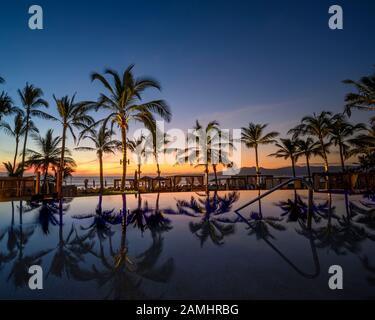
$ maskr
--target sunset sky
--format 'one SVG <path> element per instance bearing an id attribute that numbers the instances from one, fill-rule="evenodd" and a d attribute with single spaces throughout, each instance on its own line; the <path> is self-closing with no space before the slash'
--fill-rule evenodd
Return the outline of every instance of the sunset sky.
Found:
<path id="1" fill-rule="evenodd" d="M 330 1 L 178 1 L 174 0 L 156 1 L 36 1 L 44 9 L 44 30 L 29 30 L 28 23 L 30 1 L 4 0 L 0 12 L 0 74 L 6 81 L 0 88 L 8 93 L 19 106 L 17 91 L 28 82 L 43 89 L 45 99 L 50 102 L 49 113 L 56 115 L 52 94 L 58 96 L 77 94 L 77 100 L 96 100 L 103 87 L 98 83 L 90 83 L 90 72 L 102 72 L 107 66 L 121 72 L 131 63 L 135 64 L 135 74 L 139 76 L 151 76 L 159 80 L 163 88 L 162 92 L 148 91 L 144 99 L 162 98 L 168 102 L 173 112 L 173 119 L 166 127 L 186 130 L 192 127 L 197 118 L 203 124 L 216 119 L 224 129 L 240 128 L 251 122 L 269 124 L 269 130 L 277 130 L 283 135 L 305 115 L 326 110 L 342 112 L 344 104 L 344 95 L 352 89 L 340 81 L 348 78 L 357 79 L 374 71 L 375 57 L 375 43 L 373 37 L 374 1 L 334 1 L 344 8 L 344 30 L 331 31 L 328 27 Z M 95 152 L 76 152 L 72 153 L 78 165 L 76 175 L 97 174 L 98 166 Z M 261 166 L 274 168 L 289 165 L 287 161 L 267 157 L 275 148 L 268 145 L 260 150 Z M 0 132 L 0 162 L 11 160 L 14 153 L 14 141 Z M 120 154 L 105 157 L 105 173 L 109 175 L 120 174 Z M 61 128 L 54 122 L 34 119 L 43 135 L 48 128 L 53 128 L 56 135 L 61 134 Z M 162 173 L 193 171 L 190 166 L 162 166 Z M 243 149 L 243 166 L 254 166 L 254 152 Z M 351 121 L 367 122 L 370 116 L 367 112 L 355 112 Z M 156 171 L 155 166 L 148 165 L 142 170 L 145 175 Z M 331 163 L 337 163 L 338 155 L 334 151 L 330 156 Z M 98 121 L 106 112 L 98 112 L 93 115 Z M 133 122 L 130 133 L 141 126 Z M 68 146 L 73 149 L 72 139 L 69 135 Z M 135 165 L 131 164 L 128 173 L 134 172 Z M 320 159 L 314 159 L 313 163 L 320 163 Z M 31 140 L 29 148 L 34 148 Z"/>

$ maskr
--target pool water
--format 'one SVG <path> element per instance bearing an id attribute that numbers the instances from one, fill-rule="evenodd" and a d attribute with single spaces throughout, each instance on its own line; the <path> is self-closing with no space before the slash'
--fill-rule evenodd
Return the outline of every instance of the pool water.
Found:
<path id="1" fill-rule="evenodd" d="M 306 191 L 283 190 L 274 193 L 240 211 L 245 221 L 233 211 L 258 195 L 258 191 L 194 193 L 170 193 L 77 198 L 58 203 L 31 203 L 20 201 L 0 203 L 0 299 L 373 299 L 375 295 L 375 197 L 359 195 L 314 194 L 313 218 L 310 229 L 307 217 L 307 195 Z M 32 265 L 41 265 L 43 272 L 43 290 L 30 290 L 28 268 Z M 328 268 L 337 264 L 343 268 L 343 290 L 330 290 Z"/>

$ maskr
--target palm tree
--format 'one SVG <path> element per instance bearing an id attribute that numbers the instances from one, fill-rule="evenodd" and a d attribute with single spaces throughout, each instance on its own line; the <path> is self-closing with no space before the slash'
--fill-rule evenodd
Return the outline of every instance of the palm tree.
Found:
<path id="1" fill-rule="evenodd" d="M 28 136 L 30 128 L 30 122 L 32 117 L 37 117 L 45 119 L 53 119 L 53 117 L 43 111 L 39 110 L 39 107 L 44 107 L 48 108 L 48 103 L 46 100 L 42 99 L 43 93 L 41 89 L 27 83 L 23 90 L 17 90 L 24 108 L 26 112 L 24 142 L 22 154 L 22 160 L 21 164 L 22 170 L 22 177 L 24 173 L 26 152 Z"/>
<path id="2" fill-rule="evenodd" d="M 212 121 L 207 124 L 204 129 L 197 119 L 194 127 L 192 132 L 188 136 L 188 143 L 189 147 L 182 151 L 182 157 L 181 155 L 177 161 L 185 163 L 195 164 L 196 167 L 200 166 L 204 166 L 206 192 L 208 191 L 209 183 L 209 166 L 214 163 L 218 163 L 219 158 L 219 154 L 215 154 L 215 150 L 221 142 L 217 141 L 220 139 L 220 132 L 219 123 L 216 121 Z"/>
<path id="3" fill-rule="evenodd" d="M 5 79 L 0 76 L 0 84 L 3 84 L 5 81 Z"/>
<path id="4" fill-rule="evenodd" d="M 348 122 L 346 116 L 342 114 L 336 114 L 333 118 L 332 124 L 330 128 L 330 142 L 339 148 L 340 159 L 343 173 L 345 170 L 345 165 L 344 161 L 351 156 L 350 149 L 347 139 L 357 132 L 362 130 L 366 130 L 366 126 L 362 123 L 354 125 Z"/>
<path id="5" fill-rule="evenodd" d="M 58 100 L 54 95 L 53 97 L 55 101 L 60 119 L 58 120 L 61 124 L 63 128 L 61 137 L 62 145 L 61 151 L 59 168 L 65 168 L 64 160 L 65 156 L 64 154 L 66 149 L 65 146 L 66 144 L 67 132 L 68 129 L 76 142 L 76 137 L 73 128 L 81 129 L 85 129 L 89 126 L 94 122 L 93 118 L 87 114 L 91 106 L 90 102 L 85 101 L 83 102 L 75 102 L 75 95 L 71 98 L 65 96 Z M 62 196 L 63 170 L 58 170 L 57 183 L 57 191 L 60 199 Z"/>
<path id="6" fill-rule="evenodd" d="M 311 178 L 310 161 L 310 157 L 319 155 L 320 156 L 322 155 L 321 151 L 321 147 L 319 143 L 320 142 L 315 141 L 310 137 L 309 136 L 306 140 L 298 139 L 297 142 L 298 154 L 303 155 L 305 155 L 306 159 L 306 164 L 308 172 L 308 176 L 310 180 Z"/>
<path id="7" fill-rule="evenodd" d="M 285 139 L 281 138 L 279 142 L 275 144 L 279 149 L 274 153 L 273 153 L 268 156 L 273 156 L 277 158 L 291 159 L 293 177 L 296 177 L 295 166 L 296 163 L 299 157 L 298 149 L 297 144 L 297 140 L 293 139 Z"/>
<path id="8" fill-rule="evenodd" d="M 247 148 L 254 148 L 255 152 L 256 168 L 256 173 L 259 179 L 259 175 L 261 174 L 259 164 L 258 151 L 259 145 L 265 145 L 275 143 L 275 138 L 280 134 L 274 131 L 266 134 L 264 134 L 264 130 L 268 124 L 259 124 L 249 123 L 248 127 L 242 127 L 242 135 L 241 139 Z M 258 182 L 259 185 L 259 180 Z"/>
<path id="9" fill-rule="evenodd" d="M 352 108 L 360 110 L 364 110 L 373 111 L 375 110 L 375 74 L 371 75 L 362 77 L 359 81 L 349 80 L 344 80 L 343 83 L 355 86 L 356 92 L 354 93 L 347 93 L 345 100 L 346 102 L 345 111 L 350 117 Z"/>
<path id="10" fill-rule="evenodd" d="M 19 163 L 17 167 L 16 167 L 12 165 L 12 163 L 8 161 L 9 162 L 3 162 L 3 164 L 7 172 L 9 178 L 10 177 L 20 177 L 22 172 L 22 168 Z"/>
<path id="11" fill-rule="evenodd" d="M 92 141 L 95 147 L 81 147 L 75 148 L 75 150 L 82 151 L 96 151 L 97 156 L 99 160 L 100 186 L 100 193 L 102 193 L 104 189 L 103 172 L 103 154 L 115 154 L 115 151 L 121 149 L 121 142 L 113 139 L 113 132 L 105 127 L 107 126 L 102 125 L 99 130 L 92 129 L 87 133 L 84 134 L 80 139 L 86 139 Z"/>
<path id="12" fill-rule="evenodd" d="M 174 150 L 165 147 L 171 142 L 170 138 L 167 134 L 162 132 L 159 127 L 155 124 L 152 128 L 151 132 L 145 138 L 145 157 L 148 158 L 152 156 L 155 160 L 157 169 L 156 174 L 157 172 L 157 177 L 161 177 L 160 163 L 159 154 L 163 153 L 165 154 Z M 148 147 L 152 144 L 152 148 Z"/>
<path id="13" fill-rule="evenodd" d="M 62 138 L 53 136 L 53 130 L 49 129 L 44 137 L 38 135 L 34 135 L 34 139 L 35 143 L 39 150 L 37 151 L 27 149 L 28 159 L 26 163 L 28 167 L 35 167 L 35 170 L 42 170 L 44 175 L 43 186 L 43 190 L 46 191 L 46 184 L 48 175 L 48 171 L 51 166 L 58 167 L 60 162 L 60 156 L 62 152 L 60 145 Z M 73 159 L 69 157 L 65 156 L 64 160 L 64 164 L 75 165 L 75 163 Z M 65 152 L 66 154 L 70 155 L 70 151 L 66 149 Z"/>
<path id="14" fill-rule="evenodd" d="M 141 101 L 142 95 L 147 88 L 154 88 L 161 90 L 160 84 L 153 79 L 147 78 L 135 78 L 132 70 L 134 65 L 130 65 L 123 73 L 122 78 L 115 70 L 107 69 L 104 74 L 112 76 L 113 81 L 113 85 L 102 75 L 98 73 L 94 73 L 90 76 L 92 80 L 99 80 L 110 94 L 101 94 L 97 104 L 97 108 L 102 108 L 110 110 L 110 114 L 104 119 L 105 123 L 110 122 L 117 125 L 121 131 L 122 143 L 122 175 L 121 190 L 124 191 L 125 187 L 127 163 L 127 134 L 129 127 L 129 122 L 133 120 L 142 123 L 147 127 L 153 126 L 154 120 L 154 112 L 169 122 L 171 118 L 171 113 L 167 103 L 163 100 L 155 100 L 145 103 Z"/>
<path id="15" fill-rule="evenodd" d="M 0 129 L 1 129 L 9 136 L 13 137 L 15 140 L 15 152 L 13 162 L 13 168 L 16 168 L 16 162 L 18 155 L 18 151 L 20 139 L 25 133 L 26 125 L 24 114 L 22 110 L 18 110 L 18 111 L 15 117 L 14 116 L 14 120 L 13 129 L 8 123 L 4 122 L 0 122 Z M 32 121 L 30 121 L 29 124 L 29 131 L 33 133 L 38 133 L 39 131 L 38 130 Z"/>
<path id="16" fill-rule="evenodd" d="M 329 145 L 326 141 L 330 133 L 331 124 L 332 124 L 331 112 L 322 111 L 318 116 L 315 112 L 312 116 L 306 116 L 301 119 L 301 124 L 290 130 L 287 134 L 292 133 L 294 139 L 301 136 L 311 136 L 317 138 L 321 148 L 321 154 L 324 161 L 324 169 L 326 174 L 329 168 L 327 155 L 329 152 Z"/>
<path id="17" fill-rule="evenodd" d="M 3 115 L 5 116 L 10 115 L 10 114 L 15 112 L 16 110 L 16 109 L 13 105 L 13 101 L 4 91 L 0 93 L 0 122 L 1 120 Z"/>
<path id="18" fill-rule="evenodd" d="M 127 140 L 127 147 L 131 152 L 135 154 L 137 167 L 138 179 L 139 180 L 141 176 L 141 171 L 142 159 L 145 155 L 145 148 L 144 144 L 145 138 L 143 134 L 141 136 L 137 138 L 133 138 L 132 140 L 128 139 Z"/>

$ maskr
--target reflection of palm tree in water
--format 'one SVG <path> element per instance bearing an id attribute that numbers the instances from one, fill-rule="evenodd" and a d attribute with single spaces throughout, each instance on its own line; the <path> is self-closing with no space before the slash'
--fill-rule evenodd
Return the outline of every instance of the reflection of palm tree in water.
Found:
<path id="1" fill-rule="evenodd" d="M 360 201 L 360 205 L 358 205 L 353 202 L 349 202 L 349 208 L 353 215 L 357 217 L 355 221 L 365 227 L 371 231 L 375 231 L 375 203 L 373 202 L 364 201 Z M 371 240 L 375 240 L 375 235 L 373 234 L 369 234 L 368 236 Z M 372 196 L 367 199 L 372 199 Z"/>
<path id="2" fill-rule="evenodd" d="M 327 248 L 333 250 L 338 255 L 345 255 L 348 251 L 352 253 L 359 253 L 361 250 L 360 243 L 371 237 L 365 229 L 357 224 L 359 221 L 354 219 L 357 214 L 356 210 L 358 207 L 354 203 L 349 202 L 347 194 L 345 194 L 345 206 L 346 214 L 338 217 L 335 213 L 336 208 L 332 206 L 332 196 L 329 192 L 328 197 L 328 212 L 325 218 L 328 222 L 325 226 L 314 229 L 314 237 L 318 240 L 317 247 L 320 248 Z M 334 218 L 338 223 L 332 223 Z"/>
<path id="3" fill-rule="evenodd" d="M 68 278 L 72 277 L 79 280 L 81 271 L 78 264 L 84 260 L 84 256 L 92 250 L 94 243 L 86 241 L 87 237 L 80 238 L 72 223 L 71 228 L 66 238 L 64 238 L 64 233 L 63 212 L 66 207 L 64 207 L 63 200 L 60 200 L 58 205 L 59 215 L 59 219 L 58 223 L 59 227 L 59 234 L 58 243 L 55 249 L 47 276 L 50 274 L 60 278 L 65 274 L 66 274 Z"/>
<path id="4" fill-rule="evenodd" d="M 350 201 L 349 202 L 346 196 L 346 200 L 347 216 L 350 216 L 351 225 L 354 226 L 354 231 L 352 231 L 352 236 L 359 241 L 363 241 L 364 239 L 368 239 L 375 242 L 375 236 L 372 232 L 368 232 L 367 230 L 374 231 L 375 229 L 375 199 L 374 194 L 369 193 L 364 195 L 364 197 L 368 201 L 360 201 L 360 205 Z M 367 281 L 371 286 L 375 286 L 375 265 L 371 263 L 369 258 L 366 254 L 362 256 L 358 256 L 361 262 L 366 271 L 367 271 L 371 274 L 367 276 Z"/>
<path id="5" fill-rule="evenodd" d="M 216 245 L 223 245 L 225 237 L 235 232 L 234 222 L 237 222 L 222 215 L 231 211 L 232 206 L 239 198 L 238 192 L 232 192 L 223 196 L 218 196 L 217 190 L 213 192 L 213 197 L 210 197 L 210 192 L 206 192 L 203 196 L 198 194 L 199 198 L 191 197 L 190 201 L 181 200 L 177 200 L 176 206 L 178 211 L 170 210 L 165 211 L 170 214 L 181 214 L 196 218 L 200 218 L 200 222 L 190 222 L 189 225 L 190 230 L 200 241 L 202 247 L 209 238 Z"/>
<path id="6" fill-rule="evenodd" d="M 83 215 L 73 215 L 72 217 L 75 219 L 82 220 L 91 219 L 92 221 L 90 225 L 86 227 L 82 226 L 81 225 L 80 229 L 88 233 L 83 237 L 93 239 L 97 236 L 99 240 L 104 240 L 109 237 L 113 235 L 113 231 L 112 231 L 110 226 L 120 224 L 122 219 L 120 215 L 113 214 L 115 209 L 107 210 L 103 210 L 102 203 L 102 195 L 99 195 L 99 201 L 94 213 Z"/>
<path id="7" fill-rule="evenodd" d="M 19 218 L 20 222 L 18 231 L 16 231 L 18 240 L 17 242 L 18 256 L 13 265 L 10 273 L 8 277 L 8 280 L 12 279 L 15 287 L 23 287 L 27 285 L 29 277 L 28 268 L 32 265 L 41 265 L 43 255 L 44 256 L 51 251 L 49 250 L 40 250 L 33 254 L 28 255 L 24 255 L 24 248 L 34 231 L 34 227 L 28 227 L 24 229 L 22 220 L 23 210 L 23 203 L 24 202 L 20 201 L 19 214 Z"/>
<path id="8" fill-rule="evenodd" d="M 306 278 L 311 279 L 316 278 L 320 273 L 320 265 L 319 260 L 314 242 L 311 236 L 311 213 L 306 224 L 306 225 L 301 221 L 299 221 L 304 228 L 304 234 L 309 240 L 312 253 L 315 271 L 312 273 L 308 273 L 303 271 L 299 268 L 284 254 L 271 242 L 270 238 L 275 240 L 275 237 L 271 234 L 270 227 L 275 230 L 282 231 L 286 230 L 285 226 L 280 223 L 282 219 L 274 217 L 267 217 L 263 216 L 261 200 L 259 198 L 258 203 L 258 212 L 250 212 L 250 219 L 247 219 L 237 211 L 235 212 L 239 217 L 241 221 L 247 224 L 250 230 L 249 235 L 256 235 L 257 240 L 262 240 L 275 252 L 295 271 L 300 275 Z M 258 196 L 260 196 L 260 190 L 258 190 Z"/>
<path id="9" fill-rule="evenodd" d="M 160 196 L 159 192 L 156 197 L 155 209 L 149 207 L 147 200 L 142 207 L 142 200 L 140 192 L 136 196 L 138 200 L 137 203 L 138 203 L 137 208 L 129 213 L 127 217 L 127 225 L 131 224 L 135 227 L 141 230 L 142 234 L 146 229 L 150 230 L 152 237 L 154 237 L 158 234 L 168 231 L 172 229 L 170 220 L 164 216 L 164 211 L 160 209 L 159 204 Z"/>
<path id="10" fill-rule="evenodd" d="M 24 213 L 33 212 L 38 208 L 36 219 L 35 218 L 36 224 L 40 226 L 44 234 L 49 234 L 50 230 L 50 226 L 59 226 L 59 220 L 58 218 L 62 209 L 62 214 L 69 210 L 69 203 L 73 199 L 65 199 L 63 203 L 59 203 L 58 201 L 54 200 L 44 200 L 41 202 L 28 202 L 24 209 Z"/>
<path id="11" fill-rule="evenodd" d="M 250 212 L 250 220 L 248 221 L 248 225 L 249 235 L 255 235 L 258 240 L 262 239 L 275 238 L 271 233 L 271 229 L 283 231 L 287 229 L 280 223 L 281 219 L 274 217 L 268 217 L 263 215 L 261 199 L 258 199 L 258 212 L 254 211 Z M 259 188 L 258 190 L 258 198 L 261 194 Z"/>
<path id="12" fill-rule="evenodd" d="M 294 188 L 294 199 L 288 199 L 284 201 L 280 201 L 277 203 L 275 205 L 282 209 L 283 213 L 281 215 L 282 217 L 287 216 L 287 222 L 295 222 L 300 221 L 305 222 L 309 218 L 313 219 L 315 223 L 319 222 L 323 218 L 327 218 L 332 211 L 329 207 L 329 200 L 322 203 L 317 203 L 313 200 L 311 204 L 311 208 L 309 208 L 308 203 L 305 202 L 301 196 L 297 192 Z"/>
<path id="13" fill-rule="evenodd" d="M 360 259 L 362 263 L 362 264 L 367 271 L 371 273 L 371 275 L 368 275 L 367 278 L 368 283 L 372 286 L 375 286 L 375 265 L 370 263 L 368 256 L 364 255 L 366 256 L 361 257 Z"/>
<path id="14" fill-rule="evenodd" d="M 129 249 L 126 243 L 127 237 L 127 215 L 126 196 L 123 194 L 123 207 L 121 211 L 121 235 L 120 244 L 118 250 L 114 249 L 112 243 L 112 233 L 109 237 L 109 256 L 105 251 L 103 244 L 103 239 L 99 238 L 99 252 L 92 252 L 99 260 L 101 264 L 101 269 L 94 265 L 92 269 L 81 272 L 80 277 L 83 280 L 96 280 L 100 287 L 108 287 L 108 292 L 105 298 L 125 299 L 132 298 L 145 298 L 146 294 L 141 289 L 141 285 L 143 280 L 147 279 L 154 282 L 158 282 L 162 283 L 167 282 L 172 274 L 174 266 L 172 258 L 168 259 L 165 263 L 160 266 L 156 266 L 163 248 L 163 240 L 160 235 L 152 238 L 152 245 L 143 253 L 135 257 L 129 256 Z"/>
<path id="15" fill-rule="evenodd" d="M 11 204 L 12 206 L 12 210 L 11 223 L 9 227 L 4 229 L 0 231 L 0 242 L 4 238 L 7 233 L 7 243 L 6 247 L 7 249 L 7 253 L 0 252 L 0 271 L 1 269 L 3 264 L 9 263 L 11 261 L 17 256 L 17 252 L 16 249 L 18 238 L 17 240 L 17 235 L 16 231 L 14 227 L 14 203 L 12 200 Z"/>
<path id="16" fill-rule="evenodd" d="M 155 205 L 155 209 L 153 210 L 153 214 L 148 217 L 147 224 L 152 235 L 152 237 L 156 237 L 156 236 L 169 231 L 172 229 L 171 222 L 164 214 L 164 210 L 160 208 L 159 204 L 160 198 L 160 193 L 157 193 Z"/>

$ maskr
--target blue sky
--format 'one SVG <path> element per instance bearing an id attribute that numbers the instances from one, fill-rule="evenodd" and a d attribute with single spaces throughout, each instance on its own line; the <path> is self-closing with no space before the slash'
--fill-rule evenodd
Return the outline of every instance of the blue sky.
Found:
<path id="1" fill-rule="evenodd" d="M 43 89 L 47 100 L 52 103 L 52 93 L 58 96 L 76 93 L 79 99 L 96 99 L 101 89 L 101 85 L 90 82 L 89 76 L 92 71 L 103 71 L 107 66 L 119 70 L 134 62 L 137 75 L 150 75 L 158 79 L 163 87 L 162 94 L 151 90 L 145 98 L 162 98 L 168 101 L 173 111 L 173 119 L 169 127 L 188 128 L 198 118 L 205 122 L 214 118 L 227 128 L 238 128 L 251 122 L 267 122 L 274 129 L 284 132 L 297 123 L 303 115 L 322 110 L 342 111 L 344 96 L 350 89 L 340 82 L 347 78 L 355 79 L 372 72 L 375 61 L 375 43 L 372 35 L 375 1 L 223 1 L 219 0 L 191 1 L 125 1 L 19 1 L 4 0 L 0 14 L 0 37 L 2 45 L 0 52 L 0 74 L 8 81 L 0 90 L 4 89 L 18 102 L 16 91 L 28 81 Z M 328 28 L 328 7 L 333 4 L 343 5 L 344 13 L 344 30 L 333 31 Z M 44 11 L 44 30 L 37 31 L 28 29 L 28 7 L 32 4 L 40 4 Z M 0 147 L 0 154 L 6 155 L 13 147 L 9 142 Z M 370 115 L 364 113 L 354 115 L 354 120 L 366 121 Z M 37 121 L 41 128 L 55 127 L 53 123 L 47 124 Z M 86 157 L 95 159 L 95 155 L 84 155 Z"/>

